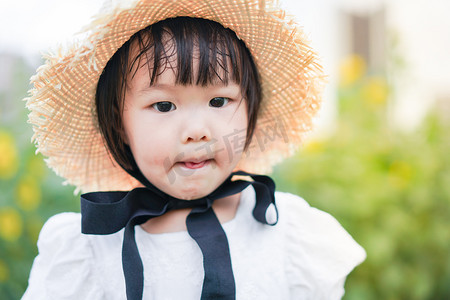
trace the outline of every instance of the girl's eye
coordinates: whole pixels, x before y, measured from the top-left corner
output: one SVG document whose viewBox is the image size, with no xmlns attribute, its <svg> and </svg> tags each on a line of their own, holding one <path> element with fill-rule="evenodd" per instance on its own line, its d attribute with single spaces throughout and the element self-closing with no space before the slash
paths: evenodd
<svg viewBox="0 0 450 300">
<path fill-rule="evenodd" d="M 168 112 L 175 109 L 176 108 L 174 104 L 170 102 L 166 101 L 162 101 L 164 102 L 158 102 L 151 105 L 154 109 L 160 112 Z"/>
<path fill-rule="evenodd" d="M 212 99 L 211 99 L 209 103 L 210 106 L 215 107 L 222 107 L 226 105 L 230 100 L 229 98 L 223 97 L 216 97 Z"/>
</svg>

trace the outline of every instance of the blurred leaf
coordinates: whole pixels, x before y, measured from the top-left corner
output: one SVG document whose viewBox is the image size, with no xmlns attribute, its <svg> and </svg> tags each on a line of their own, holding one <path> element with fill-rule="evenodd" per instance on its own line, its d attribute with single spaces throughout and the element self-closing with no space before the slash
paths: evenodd
<svg viewBox="0 0 450 300">
<path fill-rule="evenodd" d="M 18 155 L 16 147 L 14 141 L 13 136 L 7 131 L 0 128 L 0 154 L 1 152 L 0 159 L 0 179 L 4 179 L 3 180 L 12 178 L 16 173 L 18 169 Z"/>
</svg>

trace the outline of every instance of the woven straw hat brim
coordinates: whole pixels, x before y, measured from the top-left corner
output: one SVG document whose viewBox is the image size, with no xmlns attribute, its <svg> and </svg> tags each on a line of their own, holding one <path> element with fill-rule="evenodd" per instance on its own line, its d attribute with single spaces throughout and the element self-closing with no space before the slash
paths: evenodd
<svg viewBox="0 0 450 300">
<path fill-rule="evenodd" d="M 85 192 L 101 190 L 130 190 L 138 183 L 116 164 L 106 148 L 98 127 L 95 109 L 95 94 L 97 82 L 103 69 L 110 58 L 135 32 L 163 19 L 179 16 L 187 16 L 214 20 L 231 29 L 245 42 L 254 57 L 261 75 L 263 92 L 262 106 L 253 140 L 237 168 L 256 173 L 268 173 L 273 165 L 284 158 L 293 154 L 312 127 L 312 121 L 320 106 L 323 75 L 315 53 L 309 46 L 301 29 L 272 1 L 243 1 L 239 0 L 193 1 L 142 0 L 138 1 L 120 1 L 103 9 L 85 29 L 85 38 L 69 47 L 47 56 L 45 64 L 38 69 L 36 74 L 31 80 L 34 87 L 26 101 L 30 111 L 29 118 L 35 133 L 33 137 L 39 152 L 47 157 L 47 164 L 68 183 Z"/>
</svg>

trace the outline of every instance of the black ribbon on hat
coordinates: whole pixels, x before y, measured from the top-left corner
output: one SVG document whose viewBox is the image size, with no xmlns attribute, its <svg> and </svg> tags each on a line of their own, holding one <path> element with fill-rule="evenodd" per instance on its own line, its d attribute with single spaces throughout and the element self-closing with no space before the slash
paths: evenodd
<svg viewBox="0 0 450 300">
<path fill-rule="evenodd" d="M 278 213 L 274 198 L 275 184 L 269 176 L 252 174 L 241 171 L 234 172 L 215 190 L 210 194 L 202 198 L 194 200 L 181 200 L 166 194 L 151 184 L 138 169 L 134 167 L 134 171 L 126 171 L 143 183 L 145 187 L 132 189 L 131 191 L 95 192 L 81 195 L 82 233 L 87 234 L 106 235 L 116 233 L 125 227 L 122 248 L 122 263 L 126 286 L 127 300 L 135 300 L 142 299 L 144 278 L 142 261 L 140 257 L 135 238 L 135 226 L 142 224 L 154 217 L 160 216 L 171 210 L 186 208 L 192 208 L 186 220 L 187 229 L 189 234 L 197 243 L 203 253 L 204 279 L 201 300 L 213 299 L 224 300 L 236 299 L 235 285 L 228 242 L 226 235 L 212 207 L 213 201 L 238 193 L 251 184 L 255 190 L 256 200 L 253 215 L 256 220 L 264 224 L 275 225 L 278 219 Z M 275 222 L 269 223 L 266 219 L 266 211 L 272 203 L 277 215 Z M 234 175 L 250 176 L 254 181 L 238 180 L 231 180 Z"/>
</svg>

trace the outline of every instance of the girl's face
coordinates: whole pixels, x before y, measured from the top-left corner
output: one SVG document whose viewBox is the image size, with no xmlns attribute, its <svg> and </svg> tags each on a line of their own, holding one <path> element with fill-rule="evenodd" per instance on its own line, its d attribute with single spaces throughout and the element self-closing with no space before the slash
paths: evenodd
<svg viewBox="0 0 450 300">
<path fill-rule="evenodd" d="M 242 93 L 239 84 L 229 81 L 228 85 L 218 82 L 205 87 L 194 85 L 183 86 L 175 83 L 176 58 L 167 65 L 154 85 L 150 86 L 149 71 L 147 65 L 141 66 L 129 83 L 124 100 L 123 122 L 125 130 L 125 138 L 141 171 L 148 180 L 162 191 L 174 197 L 187 200 L 196 199 L 207 195 L 219 186 L 232 172 L 241 157 L 245 142 L 248 122 L 245 99 L 241 103 Z M 197 70 L 198 60 L 194 59 L 194 70 Z"/>
</svg>

